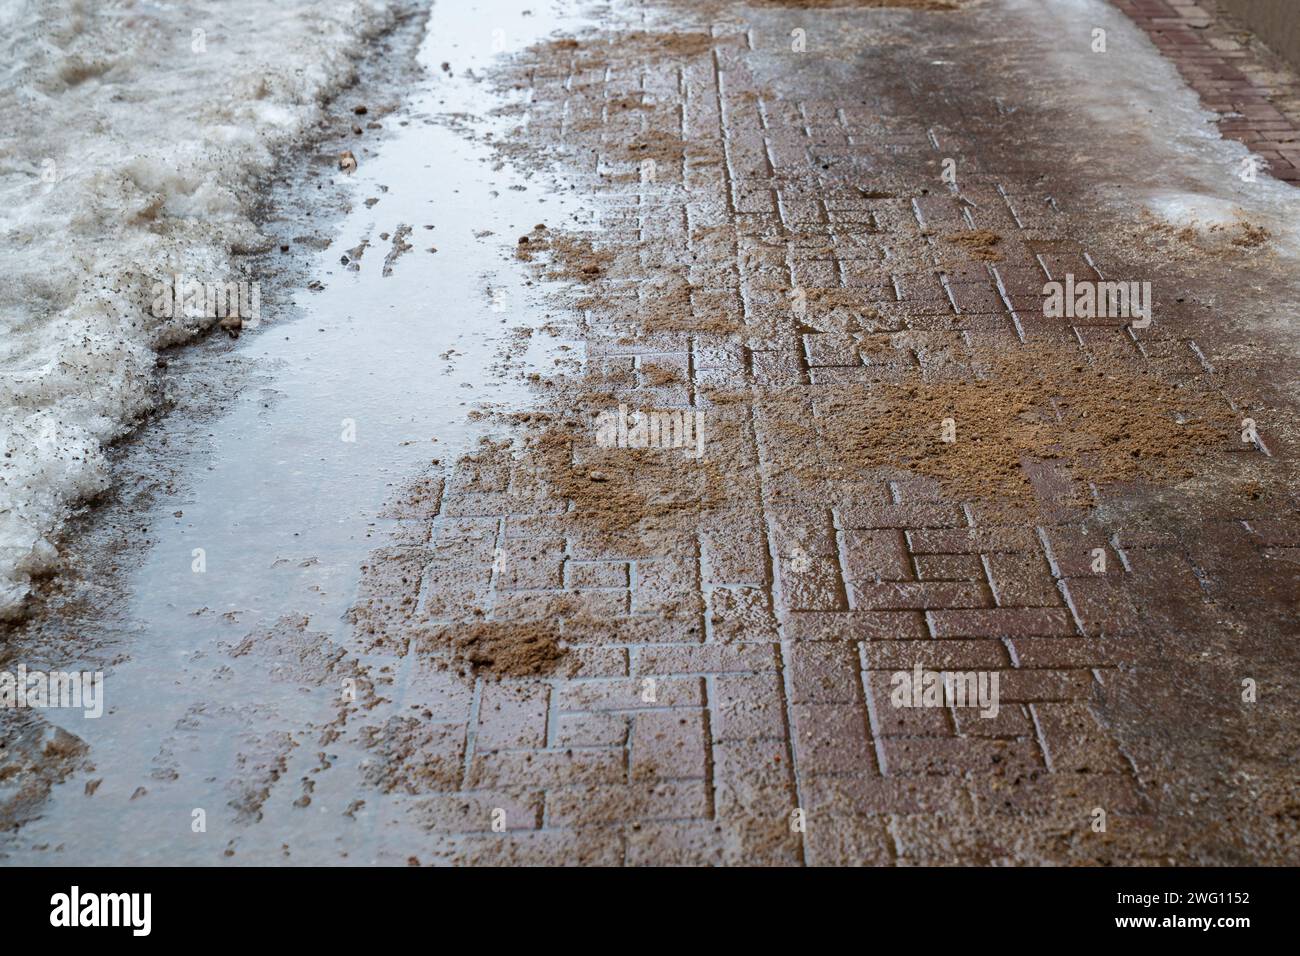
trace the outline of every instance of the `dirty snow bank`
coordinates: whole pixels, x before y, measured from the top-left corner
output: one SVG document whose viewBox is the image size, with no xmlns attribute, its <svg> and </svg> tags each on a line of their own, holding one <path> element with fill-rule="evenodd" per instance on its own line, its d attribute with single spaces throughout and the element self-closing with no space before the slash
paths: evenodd
<svg viewBox="0 0 1300 956">
<path fill-rule="evenodd" d="M 397 14 L 393 0 L 237 0 L 167 3 L 125 0 L 0 0 L 0 201 L 0 245 L 7 265 L 0 281 L 0 617 L 16 613 L 29 589 L 29 576 L 51 565 L 55 555 L 51 542 L 73 503 L 106 487 L 104 446 L 148 408 L 156 348 L 185 341 L 216 319 L 154 317 L 151 287 L 176 272 L 210 283 L 239 279 L 231 254 L 264 246 L 250 218 L 255 178 L 271 169 L 277 151 L 304 134 L 329 96 L 347 83 L 367 38 L 391 25 Z"/>
</svg>

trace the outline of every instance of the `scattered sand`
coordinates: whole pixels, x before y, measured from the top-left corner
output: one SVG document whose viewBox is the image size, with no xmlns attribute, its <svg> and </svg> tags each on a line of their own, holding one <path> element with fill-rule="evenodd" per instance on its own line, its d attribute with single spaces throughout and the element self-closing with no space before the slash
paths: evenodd
<svg viewBox="0 0 1300 956">
<path fill-rule="evenodd" d="M 1086 483 L 1175 482 L 1195 476 L 1208 467 L 1207 457 L 1226 446 L 1234 423 L 1228 403 L 1195 378 L 1179 384 L 1129 366 L 1089 364 L 1084 354 L 1027 345 L 975 362 L 986 370 L 980 377 L 899 383 L 882 382 L 860 391 L 820 403 L 819 435 L 833 449 L 832 458 L 864 467 L 898 468 L 938 479 L 955 499 L 1016 499 L 1022 509 L 1035 494 L 1023 466 L 1027 462 L 1059 462 L 1075 480 L 1074 504 L 1088 504 Z M 952 419 L 956 441 L 943 442 L 944 419 Z"/>
<path fill-rule="evenodd" d="M 954 11 L 970 0 L 758 0 L 759 4 L 795 8 L 826 8 L 837 7 L 902 8 L 929 11 Z"/>
<path fill-rule="evenodd" d="M 1000 251 L 994 248 L 1002 239 L 999 235 L 987 229 L 981 229 L 953 234 L 945 237 L 945 241 L 958 245 L 974 258 L 983 261 L 1001 261 L 1003 257 Z"/>
<path fill-rule="evenodd" d="M 714 641 L 754 641 L 776 631 L 762 522 L 793 503 L 815 510 L 884 488 L 884 477 L 934 478 L 948 501 L 1005 506 L 1020 525 L 1044 499 L 1081 506 L 1095 505 L 1088 485 L 1154 484 L 1156 495 L 1202 478 L 1217 495 L 1230 487 L 1230 445 L 1236 419 L 1212 375 L 1159 361 L 1161 341 L 1152 335 L 1145 360 L 1128 338 L 1110 355 L 1100 334 L 1071 338 L 1064 326 L 1056 345 L 1022 345 L 1010 332 L 934 330 L 949 318 L 881 296 L 873 302 L 862 287 L 807 288 L 808 315 L 793 316 L 789 261 L 828 261 L 844 251 L 843 239 L 756 218 L 743 233 L 733 223 L 635 233 L 610 216 L 608 233 L 539 227 L 517 240 L 516 255 L 544 279 L 566 335 L 588 344 L 587 363 L 565 374 L 535 375 L 537 410 L 483 414 L 513 428 L 514 441 L 487 441 L 456 464 L 448 487 L 484 496 L 469 517 L 450 508 L 419 541 L 405 596 L 391 602 L 379 629 L 413 635 L 394 645 L 436 659 L 451 679 L 571 676 L 591 661 L 593 675 L 630 674 L 619 654 L 627 643 L 698 641 L 697 627 L 707 619 Z M 497 144 L 503 157 L 543 176 L 558 169 L 621 210 L 634 193 L 677 204 L 679 164 L 690 166 L 708 147 L 676 140 L 671 110 L 631 94 L 608 102 L 596 75 L 624 49 L 649 62 L 660 52 L 680 63 L 730 41 L 702 34 L 633 34 L 554 41 L 524 53 L 500 74 L 505 86 L 533 88 L 528 129 Z M 703 461 L 669 450 L 597 448 L 592 418 L 622 402 L 651 411 L 656 389 L 688 383 L 709 433 Z M 463 786 L 462 738 L 443 736 L 427 715 L 390 721 L 370 742 L 387 769 L 381 787 L 415 792 Z M 987 229 L 933 236 L 880 217 L 893 256 L 878 277 L 943 269 L 983 276 L 982 262 L 999 262 L 1008 240 Z M 617 586 L 490 587 L 486 566 L 502 534 L 533 539 L 606 567 Z M 700 606 L 698 577 L 714 558 L 740 568 L 755 549 L 763 554 L 744 586 L 717 588 Z M 807 369 L 801 335 L 834 331 L 845 344 L 842 366 Z M 855 189 L 861 199 L 902 204 L 915 197 L 920 179 L 897 174 Z M 782 819 L 763 832 L 751 817 L 737 831 L 763 845 L 789 839 Z M 414 513 L 440 507 L 441 484 L 431 481 L 426 491 L 406 496 Z M 852 5 L 956 9 L 948 0 L 882 0 Z M 631 182 L 644 158 L 656 159 L 660 190 Z M 618 787 L 616 818 L 638 819 L 635 791 Z M 779 769 L 783 751 L 748 759 L 748 769 Z M 1033 860 L 1037 851 L 1028 839 L 1005 853 Z M 581 787 L 581 768 L 565 767 L 566 786 Z M 954 420 L 955 442 L 941 440 L 945 418 Z M 548 82 L 577 68 L 571 88 Z M 752 312 L 743 316 L 737 271 Z M 626 345 L 646 344 L 640 365 Z M 537 132 L 565 128 L 563 143 Z M 879 239 L 864 226 L 861 249 Z M 939 818 L 942 827 L 959 828 L 963 820 Z M 755 508 L 761 492 L 776 509 Z M 503 533 L 493 516 L 510 514 Z M 830 0 L 788 6 L 839 6 Z"/>
<path fill-rule="evenodd" d="M 450 627 L 446 633 L 456 660 L 468 666 L 475 676 L 509 677 L 542 676 L 553 671 L 566 653 L 555 626 L 545 622 L 484 621 Z"/>
<path fill-rule="evenodd" d="M 1133 233 L 1134 238 L 1142 245 L 1158 250 L 1164 256 L 1203 261 L 1207 256 L 1217 259 L 1236 259 L 1246 254 L 1263 251 L 1269 247 L 1274 237 L 1269 229 L 1240 217 L 1230 222 L 1198 222 L 1180 225 L 1166 221 L 1148 212 L 1143 213 Z"/>
<path fill-rule="evenodd" d="M 591 397 L 571 397 L 576 413 L 533 430 L 525 438 L 530 453 L 521 465 L 529 479 L 552 496 L 572 503 L 574 518 L 604 532 L 618 532 L 638 528 L 648 531 L 679 518 L 690 518 L 722 504 L 724 476 L 713 462 L 688 459 L 681 450 L 662 449 L 596 448 L 594 441 L 594 426 L 590 423 L 599 412 L 618 406 L 611 398 L 599 402 Z"/>
<path fill-rule="evenodd" d="M 546 267 L 543 271 L 544 278 L 581 282 L 592 282 L 607 271 L 616 256 L 612 251 L 596 249 L 589 237 L 581 234 L 548 230 L 539 226 L 526 236 L 520 237 L 516 247 L 516 256 L 522 261 L 533 262 L 538 255 L 545 255 Z"/>
</svg>

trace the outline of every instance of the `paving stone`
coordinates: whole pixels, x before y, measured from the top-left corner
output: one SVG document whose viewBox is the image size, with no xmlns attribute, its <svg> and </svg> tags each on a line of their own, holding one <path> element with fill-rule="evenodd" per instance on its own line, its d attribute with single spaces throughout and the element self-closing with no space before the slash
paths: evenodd
<svg viewBox="0 0 1300 956">
<path fill-rule="evenodd" d="M 866 387 L 958 381 L 985 367 L 979 353 L 1041 345 L 1070 350 L 1084 363 L 1157 373 L 1183 388 L 1248 364 L 1242 338 L 1205 305 L 1212 298 L 1170 236 L 1160 238 L 1159 323 L 1147 330 L 1117 320 L 1055 319 L 1042 313 L 1045 282 L 1156 273 L 1153 254 L 1115 249 L 1119 225 L 1091 199 L 1105 183 L 1036 147 L 1035 98 L 992 96 L 993 77 L 975 71 L 937 96 L 914 57 L 1030 56 L 1029 41 L 990 36 L 993 13 L 877 10 L 839 4 L 829 15 L 881 37 L 905 21 L 912 51 L 855 46 L 855 30 L 840 31 L 836 72 L 798 79 L 750 42 L 828 11 L 723 5 L 726 17 L 672 7 L 704 39 L 696 52 L 649 53 L 629 42 L 603 67 L 558 60 L 532 73 L 520 143 L 542 144 L 591 211 L 592 240 L 641 257 L 647 280 L 584 284 L 585 388 L 634 403 L 706 410 L 714 467 L 650 519 L 612 530 L 592 526 L 575 503 L 517 467 L 468 466 L 411 514 L 407 536 L 362 590 L 375 606 L 357 621 L 369 650 L 395 663 L 412 646 L 419 662 L 393 679 L 429 716 L 380 728 L 392 754 L 420 739 L 427 761 L 391 758 L 387 781 L 419 798 L 414 817 L 444 839 L 428 857 L 466 862 L 808 865 L 854 864 L 1244 862 L 1224 849 L 1163 748 L 1174 737 L 1188 765 L 1218 766 L 1220 742 L 1184 741 L 1164 710 L 1175 702 L 1238 744 L 1293 711 L 1241 708 L 1239 675 L 1269 672 L 1267 694 L 1287 696 L 1294 655 L 1278 644 L 1300 599 L 1300 521 L 1291 510 L 1132 484 L 1088 486 L 1065 455 L 1023 464 L 1033 503 L 962 494 L 924 467 L 868 468 L 837 443 L 828 412 Z M 1112 0 L 1179 68 L 1227 135 L 1267 158 L 1276 179 L 1300 182 L 1300 86 L 1281 73 L 1265 87 L 1262 54 L 1245 48 L 1213 1 Z M 555 622 L 567 645 L 564 666 L 534 678 L 496 680 L 446 671 L 445 630 L 476 619 Z M 893 678 L 918 668 L 998 677 L 997 716 L 969 706 L 894 707 Z M 1274 789 L 1253 808 L 1219 787 L 1214 804 L 1262 833 L 1260 859 L 1282 863 L 1287 800 Z M 609 317 L 618 307 L 639 315 L 657 278 L 684 283 L 685 318 L 721 319 L 659 331 Z M 1294 460 L 1279 428 L 1262 432 L 1272 458 L 1228 433 L 1251 400 L 1223 387 L 1224 439 L 1247 467 Z M 678 145 L 645 183 L 626 145 L 647 134 Z M 998 234 L 994 258 L 971 257 L 943 237 L 977 228 Z M 615 3 L 600 30 L 649 28 Z M 936 170 L 946 156 L 960 157 L 957 184 L 942 183 Z M 573 466 L 596 468 L 596 450 L 573 441 Z M 1106 808 L 1115 832 L 1093 834 L 1092 808 Z M 493 834 L 483 816 L 504 806 L 509 831 Z M 1190 703 L 1178 688 L 1209 688 L 1218 696 Z M 1013 144 L 990 130 L 1028 128 Z M 649 108 L 611 109 L 630 96 Z"/>
</svg>

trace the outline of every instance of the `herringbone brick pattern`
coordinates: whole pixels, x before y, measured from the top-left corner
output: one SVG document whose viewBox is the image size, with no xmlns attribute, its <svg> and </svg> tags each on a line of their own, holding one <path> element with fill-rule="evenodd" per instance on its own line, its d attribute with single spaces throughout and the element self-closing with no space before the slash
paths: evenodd
<svg viewBox="0 0 1300 956">
<path fill-rule="evenodd" d="M 933 380 L 970 367 L 979 348 L 1016 349 L 1041 342 L 1076 352 L 1082 364 L 1119 362 L 1206 381 L 1233 423 L 1239 398 L 1220 391 L 1186 312 L 1142 331 L 1122 322 L 1045 318 L 1042 286 L 1066 273 L 1101 280 L 1120 265 L 1082 239 L 1083 225 L 1032 158 L 993 154 L 980 133 L 1002 105 L 952 89 L 941 103 L 882 70 L 836 98 L 799 95 L 754 78 L 754 37 L 725 16 L 705 26 L 708 41 L 686 53 L 640 54 L 624 42 L 600 60 L 540 58 L 532 64 L 525 130 L 591 191 L 602 246 L 675 251 L 695 315 L 735 316 L 737 330 L 629 330 L 599 307 L 582 312 L 588 374 L 629 406 L 701 409 L 710 417 L 712 482 L 725 484 L 725 507 L 612 533 L 585 522 L 569 497 L 537 483 L 529 461 L 486 455 L 461 463 L 405 521 L 405 541 L 372 567 L 370 651 L 395 654 L 392 692 L 410 726 L 386 726 L 417 745 L 391 752 L 405 795 L 391 813 L 413 813 L 430 834 L 411 854 L 422 862 L 750 863 L 1157 862 L 1187 854 L 1196 836 L 1160 799 L 1160 774 L 1104 716 L 1117 699 L 1143 695 L 1134 675 L 1166 653 L 1171 674 L 1184 664 L 1184 636 L 1215 630 L 1224 595 L 1252 587 L 1265 617 L 1294 601 L 1300 520 L 1225 506 L 1194 540 L 1102 507 L 1144 494 L 1131 488 L 1080 487 L 1063 464 L 1026 462 L 1034 507 L 955 498 L 930 477 L 878 477 L 840 456 L 824 423 L 824 403 L 845 386 Z M 553 624 L 569 648 L 557 672 L 539 676 L 463 679 L 435 635 L 475 620 Z M 889 675 L 916 667 L 997 672 L 1003 706 L 991 721 L 959 707 L 892 708 Z M 994 230 L 1001 238 L 997 262 L 955 255 L 934 237 L 951 230 Z M 632 144 L 652 135 L 681 145 L 645 180 Z M 610 276 L 599 293 L 651 308 L 651 291 Z M 1259 444 L 1224 443 L 1239 455 L 1284 454 L 1266 433 Z M 825 319 L 838 311 L 871 318 L 850 332 Z M 942 159 L 963 156 L 957 184 L 939 181 Z M 801 316 L 789 307 L 792 288 L 818 304 Z M 1230 711 L 1236 692 L 1228 686 L 1209 712 Z M 614 40 L 582 35 L 584 54 Z M 1095 808 L 1106 810 L 1107 831 L 1092 827 Z M 748 400 L 715 402 L 720 390 Z M 622 109 L 628 97 L 653 108 Z"/>
</svg>

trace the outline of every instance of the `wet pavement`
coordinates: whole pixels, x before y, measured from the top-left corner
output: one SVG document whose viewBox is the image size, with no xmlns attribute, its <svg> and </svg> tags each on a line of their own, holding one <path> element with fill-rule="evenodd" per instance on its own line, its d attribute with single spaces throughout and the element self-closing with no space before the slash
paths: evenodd
<svg viewBox="0 0 1300 956">
<path fill-rule="evenodd" d="M 1009 0 L 957 5 L 672 5 L 436 7 L 418 57 L 429 70 L 341 189 L 346 212 L 307 231 L 287 201 L 270 229 L 322 237 L 303 267 L 320 284 L 234 350 L 189 357 L 191 389 L 224 354 L 247 369 L 228 401 L 182 423 L 158 422 L 131 468 L 165 457 L 169 476 L 140 506 L 89 522 L 81 549 L 128 552 L 107 579 L 88 574 L 6 644 L 6 662 L 105 669 L 106 715 L 97 721 L 54 710 L 10 720 L 6 858 L 25 863 L 606 863 L 611 864 L 1296 863 L 1296 618 L 1300 525 L 1295 486 L 1296 244 L 1289 186 L 1235 175 L 1245 150 L 1207 134 L 1194 96 L 1132 23 L 1107 5 L 1073 5 L 1052 18 Z M 1150 282 L 1149 314 L 1050 314 L 1045 286 Z M 979 702 L 896 694 L 899 683 L 931 671 L 971 675 Z"/>
</svg>

